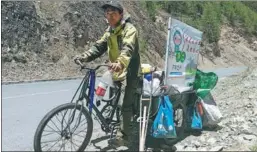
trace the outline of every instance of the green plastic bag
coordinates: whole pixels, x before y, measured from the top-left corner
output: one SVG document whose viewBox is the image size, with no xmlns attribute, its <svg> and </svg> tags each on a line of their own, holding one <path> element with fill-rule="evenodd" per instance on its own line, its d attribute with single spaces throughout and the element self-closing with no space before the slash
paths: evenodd
<svg viewBox="0 0 257 152">
<path fill-rule="evenodd" d="M 197 70 L 194 83 L 193 82 L 193 86 L 194 90 L 197 90 L 197 95 L 202 98 L 203 98 L 210 93 L 210 92 L 216 85 L 218 81 L 218 76 L 213 72 L 206 72 L 206 73 L 198 69 Z"/>
</svg>

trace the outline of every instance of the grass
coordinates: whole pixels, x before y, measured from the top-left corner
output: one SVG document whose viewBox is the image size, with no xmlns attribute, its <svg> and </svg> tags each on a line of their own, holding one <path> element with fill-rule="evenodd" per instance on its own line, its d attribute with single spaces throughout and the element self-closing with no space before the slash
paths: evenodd
<svg viewBox="0 0 257 152">
<path fill-rule="evenodd" d="M 139 39 L 139 43 L 140 51 L 143 53 L 145 53 L 147 49 L 147 43 L 144 39 L 140 37 Z"/>
<path fill-rule="evenodd" d="M 257 151 L 257 144 L 253 146 L 249 149 L 252 151 Z"/>
</svg>

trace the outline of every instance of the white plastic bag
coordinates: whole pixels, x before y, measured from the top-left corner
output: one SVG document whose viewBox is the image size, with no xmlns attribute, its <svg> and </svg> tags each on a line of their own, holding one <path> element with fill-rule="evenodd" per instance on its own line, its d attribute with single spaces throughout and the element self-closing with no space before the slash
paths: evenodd
<svg viewBox="0 0 257 152">
<path fill-rule="evenodd" d="M 221 120 L 223 116 L 222 115 L 220 111 L 211 94 L 209 94 L 203 99 L 201 99 L 201 102 L 203 106 L 204 114 L 205 117 L 204 121 L 204 125 L 214 125 L 218 124 Z"/>
<path fill-rule="evenodd" d="M 152 89 L 153 93 L 152 91 L 153 95 L 153 96 L 157 96 L 160 92 L 160 80 L 158 78 L 154 78 L 153 81 L 153 85 L 152 83 L 153 87 L 153 91 Z"/>
<path fill-rule="evenodd" d="M 150 96 L 151 90 L 151 84 L 149 80 L 148 82 L 148 80 L 144 78 L 143 81 L 143 95 L 145 95 Z"/>
<path fill-rule="evenodd" d="M 152 94 L 153 96 L 157 96 L 160 92 L 160 80 L 158 78 L 154 78 L 152 82 L 150 81 L 148 81 L 148 80 L 144 78 L 143 83 L 143 95 L 145 95 L 150 96 L 151 94 L 151 85 L 152 85 Z M 152 84 L 150 83 L 154 83 Z"/>
<path fill-rule="evenodd" d="M 105 72 L 102 76 L 99 81 L 101 81 L 107 84 L 109 85 L 107 86 L 114 87 L 114 82 L 113 81 L 112 74 L 109 70 Z"/>
</svg>

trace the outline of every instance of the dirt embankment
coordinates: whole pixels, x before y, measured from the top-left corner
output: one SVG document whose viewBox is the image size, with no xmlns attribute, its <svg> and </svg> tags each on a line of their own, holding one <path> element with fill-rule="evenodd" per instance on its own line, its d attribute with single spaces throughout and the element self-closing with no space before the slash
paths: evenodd
<svg viewBox="0 0 257 152">
<path fill-rule="evenodd" d="M 73 63 L 72 58 L 76 55 L 85 51 L 98 39 L 102 36 L 107 26 L 104 17 L 104 13 L 100 6 L 105 2 L 46 2 L 48 1 L 24 2 L 1 2 L 2 10 L 1 14 L 2 26 L 2 81 L 18 81 L 38 79 L 55 79 L 67 77 L 81 76 L 78 66 Z M 162 58 L 164 54 L 165 40 L 166 36 L 159 25 L 155 24 L 148 16 L 145 10 L 141 8 L 140 2 L 123 2 L 127 12 L 132 15 L 132 21 L 139 30 L 140 42 L 143 54 L 142 57 L 143 62 L 149 62 L 160 67 L 162 66 L 163 62 L 159 62 Z M 107 58 L 106 54 L 102 58 L 90 63 L 89 66 L 93 66 L 100 63 Z"/>
<path fill-rule="evenodd" d="M 107 25 L 104 18 L 103 11 L 99 8 L 104 2 L 46 2 L 48 1 L 24 2 L 1 2 L 2 10 L 1 14 L 2 28 L 2 52 L 1 56 L 2 60 L 2 82 L 11 81 L 19 81 L 41 79 L 55 79 L 80 76 L 82 75 L 72 60 L 73 56 L 87 50 L 95 41 L 101 37 Z M 228 25 L 224 25 L 221 30 L 221 39 L 217 45 L 204 43 L 199 60 L 199 68 L 211 68 L 244 65 L 245 66 L 253 66 L 257 65 L 257 38 L 246 38 L 245 34 L 241 33 L 239 29 L 234 29 Z M 131 14 L 133 22 L 139 30 L 140 42 L 143 63 L 148 63 L 163 68 L 167 33 L 167 22 L 170 15 L 162 11 L 158 11 L 155 23 L 150 19 L 147 12 L 140 2 L 127 2 L 122 2 L 126 11 Z M 95 62 L 89 63 L 89 67 L 100 63 L 108 57 L 105 54 L 101 59 L 97 59 Z"/>
</svg>

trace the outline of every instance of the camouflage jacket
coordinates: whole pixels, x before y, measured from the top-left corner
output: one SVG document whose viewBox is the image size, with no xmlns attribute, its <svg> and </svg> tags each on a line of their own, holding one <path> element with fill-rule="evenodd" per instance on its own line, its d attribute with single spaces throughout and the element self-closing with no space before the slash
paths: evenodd
<svg viewBox="0 0 257 152">
<path fill-rule="evenodd" d="M 83 53 L 88 56 L 88 60 L 91 61 L 99 57 L 105 53 L 107 50 L 110 62 L 119 62 L 123 65 L 124 69 L 123 70 L 119 72 L 115 72 L 113 75 L 113 79 L 116 81 L 124 80 L 126 77 L 129 78 L 134 78 L 139 75 L 139 71 L 141 70 L 140 65 L 139 45 L 138 38 L 138 32 L 136 28 L 129 22 L 130 18 L 129 15 L 123 17 L 119 26 L 114 29 L 112 29 L 108 27 L 103 36 L 92 46 L 90 50 L 89 50 Z M 84 56 L 82 53 L 82 57 Z"/>
</svg>

